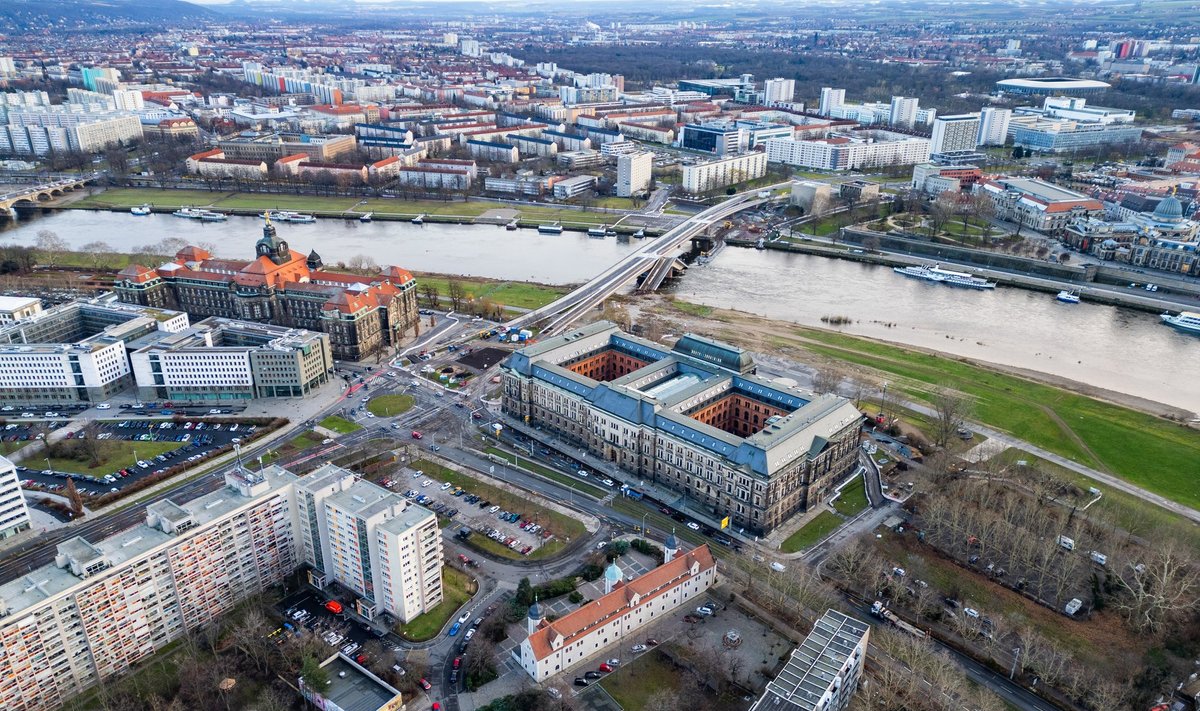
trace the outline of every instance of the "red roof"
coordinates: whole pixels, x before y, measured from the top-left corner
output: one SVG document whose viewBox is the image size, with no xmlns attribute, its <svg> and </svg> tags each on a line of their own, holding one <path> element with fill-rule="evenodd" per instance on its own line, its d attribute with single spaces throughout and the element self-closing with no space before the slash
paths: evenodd
<svg viewBox="0 0 1200 711">
<path fill-rule="evenodd" d="M 153 270 L 142 265 L 136 264 L 131 264 L 118 272 L 117 276 L 136 283 L 144 283 L 157 277 L 157 273 Z"/>
</svg>

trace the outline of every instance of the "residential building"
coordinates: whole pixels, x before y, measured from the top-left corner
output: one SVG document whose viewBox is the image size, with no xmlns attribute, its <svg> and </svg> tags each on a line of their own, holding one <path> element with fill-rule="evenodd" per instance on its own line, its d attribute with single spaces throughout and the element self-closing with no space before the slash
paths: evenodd
<svg viewBox="0 0 1200 711">
<path fill-rule="evenodd" d="M 1007 139 L 1009 124 L 1012 114 L 1011 109 L 989 106 L 981 109 L 979 131 L 977 138 L 977 145 L 988 146 L 1003 146 Z"/>
<path fill-rule="evenodd" d="M 908 128 L 912 128 L 916 123 L 916 116 L 919 105 L 919 99 L 911 97 L 893 96 L 890 105 L 890 113 L 888 123 L 893 126 Z"/>
<path fill-rule="evenodd" d="M 0 584 L 0 673 L 8 682 L 0 687 L 0 707 L 13 711 L 49 711 L 104 680 L 127 671 L 196 628 L 210 623 L 246 599 L 282 582 L 299 565 L 294 540 L 293 474 L 271 465 L 258 473 L 236 468 L 226 472 L 224 488 L 188 502 L 161 501 L 148 505 L 144 524 L 96 541 L 77 536 L 58 544 L 55 561 Z"/>
<path fill-rule="evenodd" d="M 765 142 L 766 153 L 770 161 L 792 165 L 827 170 L 855 170 L 893 165 L 903 165 L 927 162 L 930 156 L 930 140 L 889 131 L 873 130 L 830 134 L 828 138 L 804 140 L 769 140 Z"/>
<path fill-rule="evenodd" d="M 775 79 L 769 79 L 764 82 L 763 99 L 763 103 L 768 106 L 773 106 L 777 104 L 791 102 L 795 94 L 795 79 L 790 79 L 777 78 Z"/>
<path fill-rule="evenodd" d="M 605 572 L 606 594 L 552 621 L 547 621 L 537 603 L 530 607 L 527 623 L 528 636 L 520 643 L 519 660 L 522 667 L 535 682 L 542 682 L 552 676 L 577 666 L 611 645 L 626 644 L 636 637 L 638 630 L 656 620 L 667 616 L 674 610 L 705 593 L 716 582 L 716 564 L 706 544 L 690 551 L 678 554 L 652 570 L 625 583 L 624 575 L 614 562 Z"/>
<path fill-rule="evenodd" d="M 652 177 L 653 161 L 654 154 L 647 152 L 619 155 L 617 159 L 617 171 L 616 192 L 618 196 L 627 197 L 644 193 L 649 189 Z"/>
<path fill-rule="evenodd" d="M 612 323 L 599 322 L 518 350 L 502 364 L 504 413 L 574 444 L 629 473 L 631 481 L 643 480 L 683 495 L 691 508 L 718 521 L 728 516 L 732 527 L 758 533 L 771 531 L 797 513 L 817 507 L 837 485 L 855 470 L 862 417 L 849 401 L 834 395 L 818 395 L 779 385 L 755 375 L 756 367 L 748 352 L 691 334 L 681 337 L 672 348 L 624 334 Z"/>
<path fill-rule="evenodd" d="M 756 151 L 708 162 L 682 166 L 682 188 L 686 194 L 700 194 L 766 176 L 768 157 L 766 152 Z"/>
<path fill-rule="evenodd" d="M 1045 233 L 1056 233 L 1066 228 L 1070 223 L 1099 215 L 1103 212 L 1103 205 L 1100 201 L 1083 194 L 1036 179 L 996 177 L 982 179 L 975 187 L 976 192 L 989 198 L 994 205 L 996 217 L 1019 223 L 1034 230 Z"/>
<path fill-rule="evenodd" d="M 604 165 L 606 157 L 600 151 L 590 150 L 581 150 L 583 151 L 562 152 L 557 154 L 557 163 L 571 170 L 574 170 L 596 166 Z"/>
<path fill-rule="evenodd" d="M 328 381 L 333 370 L 333 358 L 327 334 L 272 325 L 213 317 L 204 320 L 185 330 L 163 337 L 129 354 L 139 398 L 146 401 L 207 402 L 283 397 L 298 398 L 305 397 Z"/>
<path fill-rule="evenodd" d="M 142 129 L 145 137 L 153 137 L 163 139 L 178 139 L 195 138 L 199 136 L 199 128 L 192 118 L 184 116 L 182 117 L 166 118 L 150 123 L 142 123 Z"/>
<path fill-rule="evenodd" d="M 470 139 L 466 143 L 472 157 L 481 160 L 505 163 L 515 163 L 519 161 L 519 151 L 517 147 L 507 143 Z"/>
<path fill-rule="evenodd" d="M 122 302 L 151 306 L 176 308 L 200 318 L 213 316 L 266 323 L 327 333 L 335 359 L 360 361 L 400 342 L 417 321 L 416 281 L 408 271 L 390 265 L 377 276 L 364 276 L 326 271 L 319 255 L 314 250 L 306 256 L 294 250 L 280 237 L 269 220 L 255 246 L 255 258 L 250 261 L 215 259 L 203 248 L 188 246 L 176 254 L 174 260 L 154 269 L 134 263 L 119 272 L 114 287 Z"/>
<path fill-rule="evenodd" d="M 0 539 L 8 538 L 29 529 L 31 525 L 30 518 L 15 466 L 10 460 L 0 455 Z"/>
<path fill-rule="evenodd" d="M 396 177 L 402 185 L 417 187 L 430 190 L 466 190 L 471 184 L 470 174 L 465 170 L 450 168 L 422 167 L 406 167 L 398 169 Z"/>
<path fill-rule="evenodd" d="M 355 163 L 333 163 L 313 161 L 299 162 L 296 167 L 299 176 L 309 181 L 321 181 L 327 179 L 338 185 L 359 185 L 368 183 L 370 172 L 367 166 Z"/>
<path fill-rule="evenodd" d="M 980 114 L 961 114 L 959 115 L 940 116 L 934 119 L 930 144 L 930 157 L 933 162 L 944 165 L 961 165 L 982 162 L 986 157 L 976 150 L 980 123 Z"/>
<path fill-rule="evenodd" d="M 205 157 L 194 160 L 195 174 L 206 177 L 229 178 L 247 180 L 266 180 L 268 176 L 268 168 L 266 162 L 259 160 L 248 160 L 230 159 L 219 157 Z"/>
<path fill-rule="evenodd" d="M 309 581 L 322 589 L 335 582 L 356 593 L 356 612 L 369 620 L 385 613 L 402 622 L 407 622 L 440 603 L 443 599 L 442 582 L 443 549 L 436 516 L 429 510 L 409 502 L 406 498 L 358 477 L 352 472 L 330 463 L 296 481 L 297 537 L 302 561 L 313 568 Z"/>
<path fill-rule="evenodd" d="M 845 90 L 828 87 L 823 87 L 821 90 L 818 113 L 824 116 L 831 116 L 832 111 L 839 108 L 845 104 Z"/>
<path fill-rule="evenodd" d="M 136 115 L 120 112 L 73 112 L 62 106 L 40 107 L 35 110 L 8 110 L 8 125 L 0 131 L 0 153 L 12 153 L 26 155 L 44 155 L 54 151 L 78 151 L 90 153 L 101 152 L 111 145 L 132 143 L 143 138 L 142 125 Z"/>
<path fill-rule="evenodd" d="M 554 183 L 553 188 L 553 194 L 556 199 L 569 199 L 586 193 L 594 188 L 596 183 L 596 177 L 591 175 L 582 175 L 560 180 Z"/>
<path fill-rule="evenodd" d="M 779 674 L 768 683 L 761 697 L 751 706 L 750 711 L 844 711 L 848 706 L 863 676 L 870 635 L 870 625 L 833 610 L 828 610 L 814 625 L 812 630 L 801 645 L 795 649 Z"/>
<path fill-rule="evenodd" d="M 0 296 L 0 326 L 9 324 L 35 316 L 43 311 L 41 299 L 34 297 Z"/>
</svg>

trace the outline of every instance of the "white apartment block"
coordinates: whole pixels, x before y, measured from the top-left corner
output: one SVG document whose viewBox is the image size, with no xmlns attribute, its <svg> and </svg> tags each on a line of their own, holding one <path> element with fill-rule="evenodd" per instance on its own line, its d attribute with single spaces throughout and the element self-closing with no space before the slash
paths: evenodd
<svg viewBox="0 0 1200 711">
<path fill-rule="evenodd" d="M 0 456 L 0 539 L 7 538 L 30 528 L 30 519 L 28 511 L 14 464 L 7 458 Z"/>
<path fill-rule="evenodd" d="M 766 153 L 770 161 L 796 166 L 838 171 L 922 163 L 928 161 L 930 154 L 930 140 L 884 131 L 866 131 L 847 134 L 835 134 L 828 138 L 796 141 L 778 140 L 765 141 Z"/>
<path fill-rule="evenodd" d="M 974 151 L 977 145 L 977 141 L 980 125 L 980 114 L 961 114 L 957 115 L 940 116 L 934 119 L 930 149 L 932 154 L 938 154 Z"/>
<path fill-rule="evenodd" d="M 818 113 L 824 116 L 830 115 L 832 111 L 839 108 L 845 104 L 845 90 L 825 87 L 821 89 Z"/>
<path fill-rule="evenodd" d="M 769 106 L 792 101 L 795 93 L 795 79 L 776 78 L 765 80 L 763 93 L 764 103 Z"/>
<path fill-rule="evenodd" d="M 1012 114 L 1011 109 L 996 107 L 983 107 L 980 112 L 980 118 L 979 133 L 977 137 L 977 144 L 987 146 L 1001 146 L 1005 143 Z"/>
<path fill-rule="evenodd" d="M 890 106 L 889 125 L 911 128 L 915 124 L 917 112 L 919 107 L 919 99 L 912 97 L 893 96 L 891 100 Z"/>
<path fill-rule="evenodd" d="M 311 580 L 320 587 L 335 581 L 360 595 L 356 603 L 357 612 L 369 620 L 384 612 L 406 623 L 442 601 L 442 545 L 436 517 L 431 511 L 409 503 L 407 499 L 369 482 L 359 480 L 354 473 L 328 463 L 300 480 L 296 484 L 297 507 L 300 524 L 298 538 L 302 560 L 314 568 Z"/>
<path fill-rule="evenodd" d="M 768 157 L 767 153 L 758 151 L 700 164 L 682 167 L 682 186 L 685 193 L 694 194 L 702 193 L 766 176 Z"/>
<path fill-rule="evenodd" d="M 755 703 L 749 711 L 842 711 L 848 707 L 862 677 L 869 645 L 870 625 L 833 610 L 828 610 L 817 622 L 802 644 L 796 648 L 782 670 L 767 686 L 762 696 Z"/>
<path fill-rule="evenodd" d="M 24 127 L 31 140 L 35 134 L 45 134 L 48 140 L 61 130 L 66 137 L 69 149 L 87 152 L 100 152 L 110 145 L 140 140 L 143 136 L 141 121 L 136 115 L 118 112 L 108 113 L 83 113 L 66 110 L 60 106 L 29 110 L 9 110 L 8 115 L 10 141 L 15 140 L 10 136 L 17 132 L 10 129 Z M 7 149 L 12 152 L 18 152 L 15 144 Z M 0 139 L 0 150 L 4 149 L 2 142 L 6 139 Z"/>
<path fill-rule="evenodd" d="M 40 298 L 30 297 L 20 297 L 0 296 L 0 326 L 10 324 L 36 315 L 42 312 L 42 303 Z"/>
<path fill-rule="evenodd" d="M 616 192 L 619 197 L 628 197 L 645 192 L 649 188 L 652 176 L 653 160 L 653 154 L 644 152 L 617 156 L 617 171 Z"/>
<path fill-rule="evenodd" d="M 268 467 L 258 474 L 236 469 L 225 474 L 226 488 L 179 506 L 168 500 L 147 506 L 145 524 L 93 543 L 79 536 L 59 544 L 54 564 L 34 569 L 0 586 L 0 674 L 6 681 L 0 688 L 0 707 L 10 711 L 39 711 L 53 709 L 106 678 L 124 672 L 188 632 L 227 612 L 242 600 L 282 581 L 297 565 L 291 492 L 295 476 L 277 467 Z"/>
</svg>

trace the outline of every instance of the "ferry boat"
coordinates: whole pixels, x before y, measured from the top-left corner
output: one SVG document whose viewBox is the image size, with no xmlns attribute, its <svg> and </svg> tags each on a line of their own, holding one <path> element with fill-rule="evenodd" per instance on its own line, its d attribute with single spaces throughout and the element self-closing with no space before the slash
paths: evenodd
<svg viewBox="0 0 1200 711">
<path fill-rule="evenodd" d="M 373 217 L 373 213 L 368 212 L 359 216 L 358 220 L 363 223 L 372 222 Z"/>
<path fill-rule="evenodd" d="M 549 225 L 539 225 L 537 229 L 539 233 L 546 234 L 561 234 L 563 231 L 563 227 L 558 224 L 551 224 Z"/>
<path fill-rule="evenodd" d="M 424 215 L 418 215 L 411 220 L 411 224 L 418 225 L 422 225 L 424 222 Z"/>
<path fill-rule="evenodd" d="M 200 219 L 201 216 L 205 211 L 198 209 L 188 207 L 184 207 L 172 213 L 176 217 L 191 219 Z"/>
<path fill-rule="evenodd" d="M 308 224 L 316 222 L 316 218 L 312 215 L 305 214 L 289 211 L 269 211 L 259 216 L 276 222 Z"/>
<path fill-rule="evenodd" d="M 151 214 L 151 209 L 148 204 L 144 204 L 141 206 L 130 207 L 131 214 L 137 216 L 146 216 Z"/>
<path fill-rule="evenodd" d="M 1066 290 L 1062 290 L 1057 294 L 1056 298 L 1058 301 L 1070 304 L 1076 304 L 1080 303 L 1080 297 L 1078 293 Z"/>
<path fill-rule="evenodd" d="M 1173 317 L 1168 313 L 1161 314 L 1161 319 L 1167 325 L 1182 332 L 1200 336 L 1200 313 L 1184 311 Z"/>
<path fill-rule="evenodd" d="M 937 264 L 931 266 L 920 266 L 894 267 L 893 271 L 907 277 L 920 279 L 958 287 L 976 289 L 994 289 L 997 284 L 964 272 L 960 272 L 944 269 Z"/>
<path fill-rule="evenodd" d="M 215 222 L 227 220 L 227 216 L 222 213 L 211 211 L 200 211 L 199 220 L 207 222 Z"/>
</svg>

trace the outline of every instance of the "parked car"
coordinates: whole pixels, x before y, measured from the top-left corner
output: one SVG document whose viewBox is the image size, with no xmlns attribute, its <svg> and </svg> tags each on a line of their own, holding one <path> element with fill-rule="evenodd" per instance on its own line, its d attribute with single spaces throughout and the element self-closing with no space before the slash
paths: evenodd
<svg viewBox="0 0 1200 711">
<path fill-rule="evenodd" d="M 647 647 L 643 644 L 636 644 L 631 647 L 631 652 L 637 654 L 646 651 Z"/>
<path fill-rule="evenodd" d="M 425 690 L 428 691 L 433 687 L 425 678 L 421 678 L 419 681 L 420 686 Z"/>
<path fill-rule="evenodd" d="M 590 681 L 582 677 L 576 677 L 573 682 L 575 686 L 584 687 L 590 686 Z"/>
</svg>

